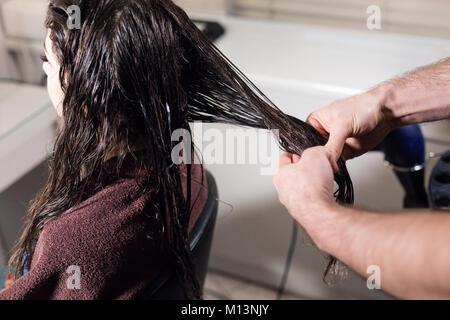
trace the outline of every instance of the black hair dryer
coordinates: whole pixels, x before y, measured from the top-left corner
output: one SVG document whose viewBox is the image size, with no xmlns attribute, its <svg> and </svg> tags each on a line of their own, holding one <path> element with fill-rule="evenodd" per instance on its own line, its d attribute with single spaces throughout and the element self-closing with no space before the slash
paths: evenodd
<svg viewBox="0 0 450 320">
<path fill-rule="evenodd" d="M 426 160 L 425 159 L 425 145 L 423 135 L 419 126 L 413 125 L 394 130 L 386 136 L 380 145 L 374 149 L 378 151 L 382 151 L 385 155 L 385 161 L 388 166 L 392 168 L 404 189 L 405 193 L 403 204 L 403 208 L 428 208 L 429 206 L 427 194 L 425 188 L 425 177 L 424 172 Z"/>
</svg>

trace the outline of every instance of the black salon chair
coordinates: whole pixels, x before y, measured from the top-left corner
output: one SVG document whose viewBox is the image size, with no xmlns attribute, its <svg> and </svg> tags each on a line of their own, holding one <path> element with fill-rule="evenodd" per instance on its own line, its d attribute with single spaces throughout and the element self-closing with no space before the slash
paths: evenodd
<svg viewBox="0 0 450 320">
<path fill-rule="evenodd" d="M 190 239 L 190 246 L 194 265 L 196 273 L 202 289 L 205 281 L 214 231 L 215 223 L 217 218 L 218 206 L 218 192 L 214 177 L 207 171 L 206 176 L 208 188 L 208 196 L 206 204 L 201 214 L 191 232 Z M 138 299 L 139 300 L 185 300 L 184 292 L 176 276 L 173 266 L 162 272 Z"/>
<path fill-rule="evenodd" d="M 385 161 L 393 170 L 405 192 L 403 204 L 403 208 L 428 208 L 429 204 L 428 198 L 425 187 L 425 141 L 421 130 L 418 125 L 412 125 L 394 130 L 388 134 L 379 146 L 373 150 L 382 151 L 385 155 Z"/>
</svg>

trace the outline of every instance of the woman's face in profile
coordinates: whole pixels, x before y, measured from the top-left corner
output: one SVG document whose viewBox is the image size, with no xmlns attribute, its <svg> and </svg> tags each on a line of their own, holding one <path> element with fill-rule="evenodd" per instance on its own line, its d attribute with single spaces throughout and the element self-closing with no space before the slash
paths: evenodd
<svg viewBox="0 0 450 320">
<path fill-rule="evenodd" d="M 47 87 L 50 99 L 57 113 L 61 118 L 62 114 L 62 107 L 64 95 L 62 90 L 60 81 L 59 76 L 60 66 L 57 60 L 56 56 L 53 51 L 53 43 L 49 36 L 49 33 L 47 33 L 45 44 L 45 57 L 43 57 L 43 69 L 47 77 Z"/>
</svg>

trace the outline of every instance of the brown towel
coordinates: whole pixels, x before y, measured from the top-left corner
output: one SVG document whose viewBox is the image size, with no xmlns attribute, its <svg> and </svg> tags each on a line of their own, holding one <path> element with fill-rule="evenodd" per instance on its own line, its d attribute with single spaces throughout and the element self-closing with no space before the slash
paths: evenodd
<svg viewBox="0 0 450 320">
<path fill-rule="evenodd" d="M 50 222 L 44 228 L 37 242 L 29 272 L 17 280 L 7 289 L 0 292 L 0 299 L 132 299 L 143 291 L 167 264 L 167 257 L 164 252 L 160 252 L 160 242 L 149 236 L 154 227 L 145 214 L 151 214 L 151 192 L 137 198 L 137 184 L 134 179 L 124 178 L 107 187 L 75 207 L 72 212 Z M 204 187 L 200 184 L 202 173 L 200 166 L 193 164 L 192 177 L 192 203 L 196 202 L 190 218 L 190 231 L 206 203 L 207 193 L 206 183 L 203 179 Z M 183 179 L 185 188 L 187 182 Z"/>
</svg>

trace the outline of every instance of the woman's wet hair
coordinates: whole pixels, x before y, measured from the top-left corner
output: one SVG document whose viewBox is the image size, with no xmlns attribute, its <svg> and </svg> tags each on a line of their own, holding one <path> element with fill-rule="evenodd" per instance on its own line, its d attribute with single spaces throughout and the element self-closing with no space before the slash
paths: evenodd
<svg viewBox="0 0 450 320">
<path fill-rule="evenodd" d="M 196 121 L 227 124 L 279 131 L 279 145 L 284 151 L 301 155 L 306 148 L 325 144 L 327 140 L 307 123 L 283 113 L 231 62 L 201 32 L 182 9 L 168 0 L 50 0 L 46 24 L 54 47 L 46 50 L 53 50 L 61 66 L 60 79 L 65 96 L 63 103 L 63 114 L 49 162 L 49 177 L 45 186 L 31 204 L 25 229 L 10 260 L 10 266 L 16 278 L 22 275 L 24 269 L 30 267 L 35 244 L 44 226 L 51 220 L 70 213 L 70 209 L 114 181 L 114 175 L 105 175 L 105 158 L 113 152 L 118 172 L 127 154 L 132 154 L 136 159 L 136 167 L 150 173 L 145 175 L 136 174 L 142 192 L 153 192 L 149 219 L 153 220 L 157 231 L 153 238 L 161 240 L 163 250 L 169 253 L 188 298 L 201 298 L 201 289 L 195 273 L 190 253 L 188 227 L 191 209 L 191 165 L 187 164 L 187 196 L 183 195 L 182 182 L 183 176 L 179 166 L 172 164 L 171 151 L 178 142 L 172 140 L 172 132 L 177 129 L 191 131 L 189 123 Z M 350 205 L 353 201 L 353 187 L 343 159 L 338 162 L 339 170 L 334 177 L 338 188 L 334 196 L 338 202 Z M 81 24 L 79 29 L 68 29 L 67 22 L 71 13 L 69 7 L 74 5 L 80 8 Z M 337 264 L 332 257 L 325 274 Z M 139 156 L 134 154 L 135 146 L 140 146 Z"/>
</svg>

